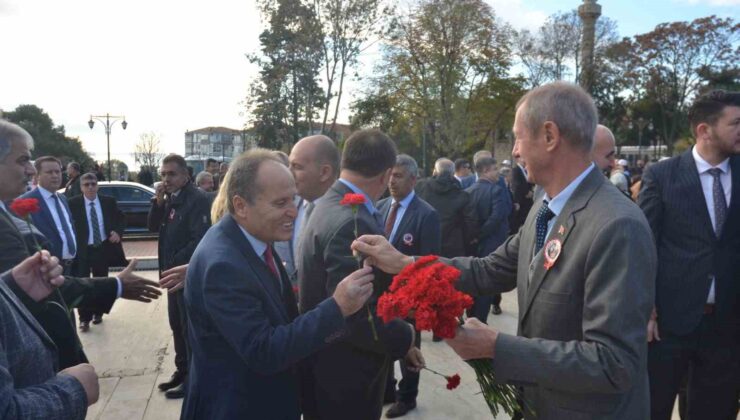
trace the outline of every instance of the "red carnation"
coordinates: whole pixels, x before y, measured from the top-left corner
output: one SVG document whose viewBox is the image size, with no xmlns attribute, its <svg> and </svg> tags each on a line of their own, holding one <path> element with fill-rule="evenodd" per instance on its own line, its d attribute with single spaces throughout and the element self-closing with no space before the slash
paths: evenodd
<svg viewBox="0 0 740 420">
<path fill-rule="evenodd" d="M 396 318 L 406 318 L 413 310 L 415 325 L 417 330 L 433 331 L 435 336 L 446 338 L 454 338 L 461 317 L 466 309 L 472 306 L 473 302 L 472 298 L 454 288 L 454 282 L 458 280 L 460 273 L 456 268 L 438 262 L 436 256 L 426 256 L 405 268 L 395 277 L 389 289 L 378 299 L 377 313 L 386 323 Z"/>
<path fill-rule="evenodd" d="M 446 386 L 448 390 L 452 390 L 456 388 L 460 385 L 461 379 L 459 375 L 460 374 L 455 374 L 452 376 L 448 376 L 446 377 L 447 381 L 447 385 Z"/>
<path fill-rule="evenodd" d="M 21 218 L 25 219 L 31 214 L 40 211 L 39 203 L 37 199 L 33 198 L 23 199 L 19 198 L 14 200 L 10 205 L 10 209 L 17 215 Z"/>
<path fill-rule="evenodd" d="M 362 194 L 346 193 L 340 203 L 340 205 L 348 205 L 353 206 L 365 204 L 366 200 L 365 196 Z"/>
</svg>

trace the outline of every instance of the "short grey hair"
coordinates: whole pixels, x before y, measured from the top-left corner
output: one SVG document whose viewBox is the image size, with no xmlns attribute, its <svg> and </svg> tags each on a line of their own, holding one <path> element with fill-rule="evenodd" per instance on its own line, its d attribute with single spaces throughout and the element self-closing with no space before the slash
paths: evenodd
<svg viewBox="0 0 740 420">
<path fill-rule="evenodd" d="M 206 171 L 201 171 L 196 175 L 195 182 L 198 187 L 205 178 L 210 177 L 213 179 L 213 175 L 210 173 Z"/>
<path fill-rule="evenodd" d="M 476 173 L 481 173 L 491 167 L 496 165 L 496 161 L 493 157 L 489 156 L 483 156 L 479 157 L 475 164 L 475 169 Z"/>
<path fill-rule="evenodd" d="M 235 210 L 233 203 L 233 197 L 238 195 L 244 199 L 250 204 L 254 204 L 254 200 L 261 191 L 257 182 L 257 177 L 259 169 L 264 162 L 271 161 L 284 165 L 279 156 L 273 151 L 262 148 L 255 148 L 244 153 L 232 162 L 226 176 L 228 180 L 226 186 L 226 198 L 229 213 L 234 214 Z"/>
<path fill-rule="evenodd" d="M 404 168 L 409 174 L 415 178 L 418 177 L 418 167 L 417 163 L 414 158 L 405 154 L 401 154 L 396 157 L 396 166 L 400 166 Z"/>
<path fill-rule="evenodd" d="M 475 167 L 480 159 L 486 157 L 492 157 L 492 153 L 490 151 L 484 150 L 479 150 L 474 154 L 473 159 L 473 166 Z M 477 168 L 476 171 L 477 173 Z"/>
<path fill-rule="evenodd" d="M 435 161 L 434 170 L 437 176 L 446 175 L 450 175 L 450 176 L 454 174 L 454 162 L 447 158 L 440 158 Z"/>
<path fill-rule="evenodd" d="M 14 141 L 24 141 L 29 149 L 33 149 L 34 143 L 30 134 L 24 129 L 18 125 L 5 120 L 0 119 L 0 162 L 4 162 L 7 157 L 11 152 Z"/>
<path fill-rule="evenodd" d="M 573 146 L 587 153 L 591 153 L 596 126 L 598 122 L 598 113 L 593 100 L 589 94 L 577 85 L 565 82 L 554 82 L 536 88 L 530 91 L 519 100 L 516 107 L 517 111 L 523 106 L 521 115 L 524 126 L 532 133 L 537 134 L 543 124 L 547 121 L 551 121 L 556 124 L 563 138 Z"/>
</svg>

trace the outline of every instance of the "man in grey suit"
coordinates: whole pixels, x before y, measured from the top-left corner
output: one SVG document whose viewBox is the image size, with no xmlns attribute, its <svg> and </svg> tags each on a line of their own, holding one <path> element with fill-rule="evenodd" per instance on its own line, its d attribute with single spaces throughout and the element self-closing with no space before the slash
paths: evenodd
<svg viewBox="0 0 740 420">
<path fill-rule="evenodd" d="M 302 258 L 299 267 L 299 306 L 302 314 L 312 310 L 333 293 L 339 281 L 358 268 L 358 262 L 349 247 L 355 238 L 355 225 L 359 233 L 383 234 L 383 218 L 374 205 L 386 189 L 396 158 L 396 147 L 388 136 L 377 130 L 362 130 L 352 134 L 345 143 L 342 157 L 340 177 L 318 203 L 301 238 Z M 419 352 L 414 345 L 414 327 L 399 319 L 385 325 L 374 316 L 377 298 L 390 285 L 391 277 L 376 271 L 374 295 L 368 302 L 370 314 L 364 309 L 347 319 L 347 324 L 339 338 L 307 360 L 307 379 L 304 385 L 304 418 L 328 420 L 337 419 L 374 420 L 380 418 L 387 375 L 392 361 Z M 356 216 L 349 206 L 340 205 L 340 201 L 348 192 L 365 196 L 365 204 L 358 205 Z M 372 314 L 373 329 L 367 319 Z M 412 359 L 411 365 L 418 366 Z"/>
<path fill-rule="evenodd" d="M 475 319 L 469 319 L 448 344 L 464 359 L 492 358 L 497 381 L 523 387 L 525 402 L 538 419 L 646 419 L 650 409 L 647 370 L 646 326 L 652 309 L 656 268 L 656 253 L 648 223 L 638 207 L 609 184 L 592 163 L 590 154 L 598 115 L 592 99 L 581 88 L 560 82 L 538 87 L 527 94 L 518 102 L 514 127 L 522 157 L 526 160 L 529 179 L 543 188 L 545 200 L 538 200 L 521 230 L 486 258 L 457 258 L 445 261 L 462 270 L 458 288 L 473 295 L 489 295 L 517 288 L 519 309 L 518 335 L 514 336 L 495 331 Z M 386 272 L 397 272 L 414 259 L 401 255 L 381 237 L 362 237 L 352 247 L 370 257 L 371 261 Z"/>
</svg>

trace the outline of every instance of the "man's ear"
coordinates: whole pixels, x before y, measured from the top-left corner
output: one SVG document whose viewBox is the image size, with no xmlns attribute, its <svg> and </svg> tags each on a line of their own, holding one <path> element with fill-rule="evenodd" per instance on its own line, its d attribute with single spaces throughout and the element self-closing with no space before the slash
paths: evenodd
<svg viewBox="0 0 740 420">
<path fill-rule="evenodd" d="M 545 137 L 546 149 L 549 151 L 555 150 L 559 145 L 562 139 L 561 138 L 558 126 L 554 122 L 550 121 L 546 121 L 543 125 L 543 129 Z"/>
<path fill-rule="evenodd" d="M 332 177 L 333 173 L 333 168 L 328 164 L 321 164 L 320 167 L 319 176 L 319 180 L 323 183 L 327 181 Z"/>
<path fill-rule="evenodd" d="M 696 126 L 695 130 L 695 134 L 697 142 L 700 140 L 704 141 L 708 141 L 711 137 L 712 131 L 712 126 L 706 122 L 702 122 Z"/>
<path fill-rule="evenodd" d="M 234 208 L 234 212 L 237 217 L 242 219 L 246 219 L 249 214 L 249 206 L 245 199 L 240 196 L 236 195 L 231 199 Z"/>
</svg>

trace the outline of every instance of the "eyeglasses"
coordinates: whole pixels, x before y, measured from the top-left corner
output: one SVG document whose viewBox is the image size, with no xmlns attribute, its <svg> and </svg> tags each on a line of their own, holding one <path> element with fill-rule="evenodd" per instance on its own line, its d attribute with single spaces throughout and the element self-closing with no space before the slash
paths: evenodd
<svg viewBox="0 0 740 420">
<path fill-rule="evenodd" d="M 97 183 L 95 182 L 92 182 L 88 183 L 83 183 L 82 186 L 85 187 L 90 187 L 97 186 Z"/>
</svg>

